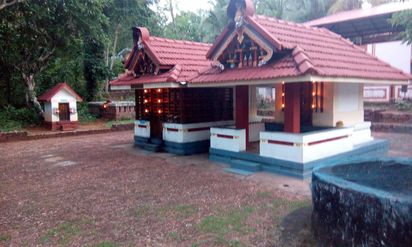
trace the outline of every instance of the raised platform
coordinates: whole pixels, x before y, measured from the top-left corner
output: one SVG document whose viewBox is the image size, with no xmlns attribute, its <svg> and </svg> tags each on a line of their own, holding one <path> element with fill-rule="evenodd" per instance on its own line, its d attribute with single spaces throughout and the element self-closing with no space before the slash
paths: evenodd
<svg viewBox="0 0 412 247">
<path fill-rule="evenodd" d="M 260 154 L 244 152 L 234 152 L 210 148 L 209 153 L 209 160 L 230 164 L 232 169 L 243 169 L 249 172 L 263 171 L 281 174 L 303 179 L 311 176 L 313 170 L 321 167 L 339 164 L 351 161 L 355 161 L 358 159 L 371 157 L 375 158 L 383 156 L 388 151 L 389 145 L 386 140 L 375 140 L 355 146 L 353 150 L 326 158 L 305 163 L 300 163 L 260 156 Z M 251 167 L 251 169 L 244 169 L 244 167 Z M 257 163 L 261 166 L 256 167 Z"/>
</svg>

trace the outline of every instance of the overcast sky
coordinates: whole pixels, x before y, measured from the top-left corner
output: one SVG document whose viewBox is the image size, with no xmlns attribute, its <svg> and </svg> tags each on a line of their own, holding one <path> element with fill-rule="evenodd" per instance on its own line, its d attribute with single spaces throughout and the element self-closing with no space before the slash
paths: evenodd
<svg viewBox="0 0 412 247">
<path fill-rule="evenodd" d="M 208 2 L 210 1 L 208 0 L 173 0 L 174 5 L 177 6 L 178 10 L 183 11 L 190 11 L 195 12 L 200 9 L 202 9 L 207 10 L 211 8 L 211 6 Z M 162 4 L 162 5 L 167 3 L 167 0 L 160 0 L 160 4 Z"/>
</svg>

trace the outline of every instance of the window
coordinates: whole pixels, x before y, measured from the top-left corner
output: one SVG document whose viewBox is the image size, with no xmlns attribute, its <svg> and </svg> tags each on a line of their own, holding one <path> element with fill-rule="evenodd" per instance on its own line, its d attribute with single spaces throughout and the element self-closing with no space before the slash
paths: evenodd
<svg viewBox="0 0 412 247">
<path fill-rule="evenodd" d="M 257 112 L 257 116 L 266 117 L 270 117 L 274 116 L 275 107 L 276 89 L 271 87 L 257 87 L 256 90 L 256 98 Z"/>
</svg>

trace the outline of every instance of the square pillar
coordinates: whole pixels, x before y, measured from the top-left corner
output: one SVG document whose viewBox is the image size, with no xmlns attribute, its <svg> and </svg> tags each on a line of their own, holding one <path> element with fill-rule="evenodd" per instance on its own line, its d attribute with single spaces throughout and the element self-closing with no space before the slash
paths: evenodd
<svg viewBox="0 0 412 247">
<path fill-rule="evenodd" d="M 246 144 L 248 144 L 249 140 L 248 141 L 249 133 L 249 86 L 247 85 L 245 86 L 236 86 L 235 89 L 235 98 L 236 96 L 235 105 L 235 127 L 239 129 L 245 129 L 246 131 Z"/>
<path fill-rule="evenodd" d="M 300 133 L 300 124 L 301 118 L 300 120 L 301 92 L 301 87 L 300 83 L 285 83 L 285 97 L 284 120 L 284 132 L 295 133 Z"/>
</svg>

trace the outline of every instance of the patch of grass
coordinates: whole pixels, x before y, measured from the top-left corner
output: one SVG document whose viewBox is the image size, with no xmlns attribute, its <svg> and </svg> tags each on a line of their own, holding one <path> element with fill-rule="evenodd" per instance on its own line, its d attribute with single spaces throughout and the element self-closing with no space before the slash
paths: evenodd
<svg viewBox="0 0 412 247">
<path fill-rule="evenodd" d="M 170 238 L 174 239 L 174 240 L 179 242 L 183 240 L 183 237 L 177 232 L 170 232 L 169 235 Z"/>
<path fill-rule="evenodd" d="M 139 206 L 135 208 L 134 212 L 134 216 L 138 219 L 142 218 L 143 217 L 149 213 L 150 209 L 151 208 L 147 205 L 139 205 Z"/>
<path fill-rule="evenodd" d="M 231 232 L 246 233 L 249 231 L 245 224 L 246 221 L 254 209 L 251 207 L 247 207 L 240 209 L 235 209 L 215 215 L 209 216 L 203 219 L 197 226 L 198 230 L 205 233 L 213 234 L 215 237 L 215 242 L 218 244 L 226 244 L 230 246 L 231 241 L 226 241 L 226 235 Z M 232 242 L 233 246 L 242 246 L 240 245 L 234 245 L 238 242 Z"/>
<path fill-rule="evenodd" d="M 197 208 L 193 205 L 180 204 L 180 205 L 169 206 L 161 208 L 160 208 L 158 212 L 159 216 L 163 216 L 169 213 L 170 213 L 177 216 L 179 218 L 186 218 L 192 215 L 197 212 Z"/>
<path fill-rule="evenodd" d="M 10 235 L 6 235 L 0 234 L 0 243 L 5 243 L 10 241 L 11 240 L 11 236 Z"/>
<path fill-rule="evenodd" d="M 56 238 L 58 243 L 62 246 L 66 246 L 70 244 L 71 239 L 80 233 L 81 229 L 80 226 L 74 223 L 70 222 L 64 222 L 49 230 L 44 236 L 40 238 L 40 243 L 45 244 Z"/>
<path fill-rule="evenodd" d="M 132 119 L 128 119 L 126 120 L 121 120 L 115 121 L 115 120 L 107 122 L 106 124 L 105 122 L 105 126 L 108 128 L 112 128 L 113 125 L 121 125 L 134 123 L 134 120 Z"/>
<path fill-rule="evenodd" d="M 261 192 L 263 191 L 260 191 L 256 193 L 256 197 L 259 198 L 263 199 L 268 198 L 272 197 L 271 196 L 271 193 L 267 191 Z"/>
</svg>

